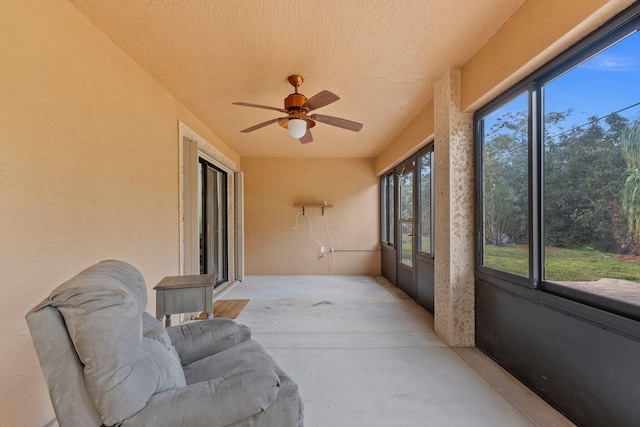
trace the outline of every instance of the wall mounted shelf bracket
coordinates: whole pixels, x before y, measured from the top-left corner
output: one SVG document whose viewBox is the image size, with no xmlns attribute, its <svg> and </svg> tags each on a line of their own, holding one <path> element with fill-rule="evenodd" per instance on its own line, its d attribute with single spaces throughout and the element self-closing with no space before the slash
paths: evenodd
<svg viewBox="0 0 640 427">
<path fill-rule="evenodd" d="M 307 207 L 312 208 L 321 208 L 322 210 L 322 215 L 326 214 L 325 213 L 325 208 L 333 207 L 333 205 L 323 204 L 318 205 L 312 204 L 306 204 L 308 205 L 302 204 L 295 204 L 294 207 L 302 207 L 302 212 L 304 216 L 305 212 L 305 208 Z"/>
</svg>

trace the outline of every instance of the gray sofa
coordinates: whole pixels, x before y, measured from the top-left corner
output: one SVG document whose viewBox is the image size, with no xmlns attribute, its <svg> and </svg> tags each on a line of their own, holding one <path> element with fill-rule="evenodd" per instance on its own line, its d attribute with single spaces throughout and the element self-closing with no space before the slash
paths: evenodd
<svg viewBox="0 0 640 427">
<path fill-rule="evenodd" d="M 295 382 L 283 372 L 258 342 L 251 341 L 249 328 L 228 319 L 213 319 L 166 328 L 156 319 L 145 311 L 147 289 L 141 273 L 134 267 L 122 261 L 104 261 L 87 269 L 54 290 L 46 299 L 27 314 L 26 318 L 60 426 L 220 426 L 246 426 L 301 427 L 303 423 L 303 406 Z"/>
</svg>

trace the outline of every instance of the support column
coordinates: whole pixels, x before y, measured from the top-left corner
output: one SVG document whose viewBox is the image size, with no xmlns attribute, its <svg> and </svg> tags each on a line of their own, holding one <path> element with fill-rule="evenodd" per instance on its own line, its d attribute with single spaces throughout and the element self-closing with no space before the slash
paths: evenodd
<svg viewBox="0 0 640 427">
<path fill-rule="evenodd" d="M 475 321 L 474 316 L 474 209 L 473 114 L 460 112 L 460 70 L 448 70 L 441 80 L 436 83 L 434 97 L 434 122 L 435 140 L 434 145 L 435 175 L 435 301 L 434 305 L 435 323 L 435 333 L 450 346 L 457 347 L 474 346 Z"/>
</svg>

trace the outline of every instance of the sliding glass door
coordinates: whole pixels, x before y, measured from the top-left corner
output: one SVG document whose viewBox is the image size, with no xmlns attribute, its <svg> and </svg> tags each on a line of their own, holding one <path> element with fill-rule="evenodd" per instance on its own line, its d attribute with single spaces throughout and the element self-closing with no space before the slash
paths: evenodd
<svg viewBox="0 0 640 427">
<path fill-rule="evenodd" d="M 227 201 L 227 173 L 201 158 L 199 165 L 199 197 L 198 201 L 200 248 L 200 274 L 214 274 L 216 278 L 216 286 L 228 280 L 227 225 L 228 212 Z"/>
</svg>

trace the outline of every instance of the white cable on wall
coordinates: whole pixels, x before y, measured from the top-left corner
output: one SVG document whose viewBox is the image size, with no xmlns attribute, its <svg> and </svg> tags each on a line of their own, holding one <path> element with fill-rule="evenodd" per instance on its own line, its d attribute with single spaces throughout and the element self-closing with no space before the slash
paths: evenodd
<svg viewBox="0 0 640 427">
<path fill-rule="evenodd" d="M 301 211 L 296 214 L 295 221 L 295 226 L 291 229 L 296 229 L 298 225 L 298 215 L 302 214 L 307 218 L 309 226 L 309 230 L 311 235 L 313 238 L 320 246 L 322 248 L 324 247 L 323 243 L 318 240 L 315 236 L 312 229 L 311 222 L 308 216 L 302 211 Z"/>
<path fill-rule="evenodd" d="M 324 219 L 325 227 L 330 244 L 330 251 L 332 258 L 332 271 L 335 271 L 335 253 L 333 244 L 328 227 L 327 218 L 327 214 L 323 215 Z"/>
</svg>

